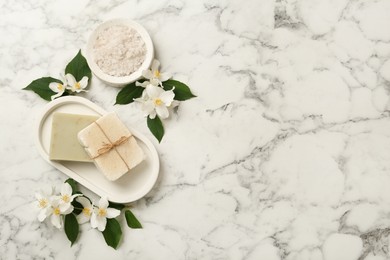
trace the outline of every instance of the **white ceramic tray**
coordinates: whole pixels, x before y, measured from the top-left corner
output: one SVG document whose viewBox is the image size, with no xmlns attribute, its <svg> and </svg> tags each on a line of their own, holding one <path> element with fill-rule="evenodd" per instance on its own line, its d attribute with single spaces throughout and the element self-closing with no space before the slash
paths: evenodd
<svg viewBox="0 0 390 260">
<path fill-rule="evenodd" d="M 138 200 L 147 194 L 153 187 L 157 179 L 159 171 L 159 161 L 157 151 L 151 142 L 140 133 L 133 129 L 128 127 L 145 153 L 145 160 L 125 175 L 113 182 L 107 180 L 99 171 L 93 163 L 83 162 L 57 161 L 50 161 L 49 156 L 50 142 L 51 136 L 52 116 L 54 112 L 59 112 L 102 116 L 106 111 L 90 101 L 84 98 L 78 97 L 61 97 L 49 103 L 39 117 L 38 122 L 36 136 L 36 145 L 42 157 L 56 168 L 93 192 L 102 197 L 105 196 L 110 201 L 120 203 L 129 203 Z"/>
</svg>

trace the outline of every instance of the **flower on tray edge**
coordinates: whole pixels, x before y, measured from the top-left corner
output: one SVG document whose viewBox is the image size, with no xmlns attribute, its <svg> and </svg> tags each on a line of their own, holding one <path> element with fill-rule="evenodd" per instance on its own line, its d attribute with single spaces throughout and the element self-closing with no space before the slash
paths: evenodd
<svg viewBox="0 0 390 260">
<path fill-rule="evenodd" d="M 180 101 L 184 101 L 194 97 L 196 97 L 187 85 L 179 81 L 171 79 L 169 74 L 159 70 L 160 62 L 155 59 L 152 63 L 151 70 L 144 70 L 142 74 L 144 78 L 136 82 L 127 85 L 118 92 L 115 104 L 121 104 L 121 105 L 133 103 L 134 101 L 139 104 L 141 109 L 147 118 L 147 125 L 149 129 L 160 143 L 164 135 L 164 128 L 161 119 L 165 119 L 169 117 L 169 110 L 179 105 Z"/>
<path fill-rule="evenodd" d="M 30 90 L 34 92 L 44 99 L 50 101 L 62 96 L 71 95 L 77 94 L 83 91 L 86 92 L 86 87 L 87 88 L 92 75 L 90 69 L 84 56 L 82 55 L 80 50 L 76 55 L 67 65 L 65 69 L 65 74 L 63 77 L 61 74 L 61 79 L 50 77 L 44 77 L 34 80 L 26 87 L 22 90 Z"/>
<path fill-rule="evenodd" d="M 95 204 L 85 195 L 78 191 L 76 182 L 72 179 L 68 179 L 62 185 L 60 194 L 55 194 L 55 189 L 53 188 L 49 191 L 42 191 L 35 194 L 36 201 L 33 203 L 38 210 L 38 220 L 42 222 L 50 217 L 51 222 L 56 228 L 60 229 L 64 228 L 65 233 L 72 245 L 76 240 L 79 234 L 79 225 L 90 222 L 92 228 L 97 228 L 102 234 L 107 244 L 115 249 L 117 248 L 122 236 L 122 231 L 119 223 L 116 217 L 120 216 L 123 209 L 127 225 L 131 228 L 138 229 L 143 227 L 132 212 L 123 204 L 109 202 L 104 196 Z"/>
</svg>

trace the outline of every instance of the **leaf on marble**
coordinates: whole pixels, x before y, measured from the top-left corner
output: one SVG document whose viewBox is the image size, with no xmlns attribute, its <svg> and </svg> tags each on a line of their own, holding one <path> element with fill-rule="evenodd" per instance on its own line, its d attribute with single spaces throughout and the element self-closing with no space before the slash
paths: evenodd
<svg viewBox="0 0 390 260">
<path fill-rule="evenodd" d="M 49 87 L 49 84 L 53 82 L 62 83 L 59 79 L 57 79 L 50 77 L 42 77 L 31 82 L 27 87 L 23 88 L 23 90 L 30 90 L 34 92 L 40 96 L 42 98 L 46 100 L 51 101 L 51 96 L 55 95 L 56 93 L 52 91 Z"/>
<path fill-rule="evenodd" d="M 121 89 L 116 98 L 116 103 L 114 104 L 128 104 L 134 102 L 134 99 L 137 98 L 141 97 L 142 93 L 144 90 L 144 88 L 139 86 L 138 85 L 137 87 L 135 82 L 132 83 L 127 85 Z"/>
<path fill-rule="evenodd" d="M 122 235 L 122 231 L 119 222 L 114 218 L 110 219 L 107 219 L 107 223 L 105 229 L 102 233 L 107 244 L 115 249 L 118 247 Z"/>
<path fill-rule="evenodd" d="M 71 214 L 65 215 L 64 228 L 65 232 L 67 237 L 71 243 L 72 246 L 74 242 L 75 242 L 78 236 L 79 232 L 79 225 L 77 220 L 74 214 L 73 213 L 69 213 Z"/>
<path fill-rule="evenodd" d="M 156 137 L 160 143 L 164 135 L 164 128 L 160 119 L 156 114 L 156 117 L 153 119 L 151 119 L 148 115 L 147 120 L 147 125 L 150 130 L 155 137 Z"/>
<path fill-rule="evenodd" d="M 81 49 L 76 55 L 68 64 L 65 69 L 65 74 L 69 74 L 68 73 L 73 75 L 77 81 L 79 81 L 85 76 L 87 76 L 89 80 L 88 82 L 90 82 L 91 76 L 91 71 L 85 58 L 81 53 Z"/>
<path fill-rule="evenodd" d="M 135 229 L 142 229 L 142 225 L 141 224 L 131 211 L 129 209 L 125 211 L 125 216 L 127 224 L 130 228 Z"/>
<path fill-rule="evenodd" d="M 110 208 L 114 208 L 120 210 L 122 210 L 125 206 L 124 204 L 111 202 L 109 200 L 109 206 Z"/>
<path fill-rule="evenodd" d="M 162 81 L 163 88 L 166 90 L 170 90 L 174 87 L 173 91 L 175 94 L 175 100 L 182 101 L 192 98 L 197 96 L 193 94 L 190 89 L 187 85 L 181 82 L 176 80 L 171 79 L 163 82 Z"/>
</svg>

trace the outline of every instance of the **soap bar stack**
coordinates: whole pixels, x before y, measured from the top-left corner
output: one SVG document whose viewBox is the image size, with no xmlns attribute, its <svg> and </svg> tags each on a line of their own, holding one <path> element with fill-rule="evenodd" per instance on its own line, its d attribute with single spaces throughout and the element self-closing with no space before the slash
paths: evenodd
<svg viewBox="0 0 390 260">
<path fill-rule="evenodd" d="M 115 113 L 110 113 L 103 116 L 82 130 L 78 134 L 78 140 L 88 154 L 93 160 L 95 164 L 109 180 L 113 181 L 118 179 L 141 162 L 144 158 L 144 154 L 142 150 L 138 145 L 134 137 L 124 124 L 120 120 Z"/>
<path fill-rule="evenodd" d="M 49 158 L 53 160 L 85 162 L 94 162 L 97 167 L 105 176 L 109 181 L 115 181 L 144 160 L 145 155 L 135 138 L 127 128 L 120 120 L 115 113 L 110 113 L 100 117 L 88 115 L 82 115 L 62 113 L 53 113 L 51 140 Z"/>
</svg>

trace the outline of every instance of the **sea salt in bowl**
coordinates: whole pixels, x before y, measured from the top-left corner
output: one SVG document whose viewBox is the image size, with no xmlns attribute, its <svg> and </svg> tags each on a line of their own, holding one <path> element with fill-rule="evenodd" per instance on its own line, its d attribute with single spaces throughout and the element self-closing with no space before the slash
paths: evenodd
<svg viewBox="0 0 390 260">
<path fill-rule="evenodd" d="M 86 58 L 91 71 L 100 79 L 111 86 L 120 87 L 133 82 L 141 78 L 143 70 L 147 70 L 150 66 L 154 57 L 154 50 L 152 41 L 150 36 L 143 26 L 131 20 L 125 19 L 113 19 L 100 24 L 92 33 L 87 44 L 86 53 Z"/>
</svg>

